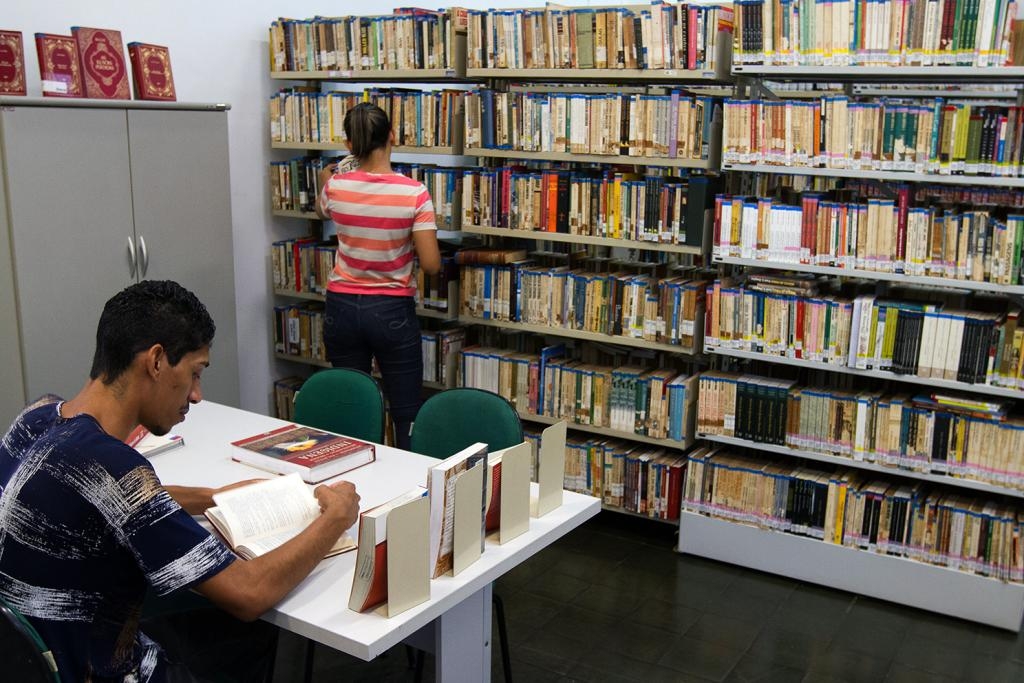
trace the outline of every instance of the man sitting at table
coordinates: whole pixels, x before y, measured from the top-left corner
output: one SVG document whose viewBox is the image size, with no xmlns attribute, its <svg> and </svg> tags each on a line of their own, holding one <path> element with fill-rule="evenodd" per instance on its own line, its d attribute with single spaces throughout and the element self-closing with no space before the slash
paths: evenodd
<svg viewBox="0 0 1024 683">
<path fill-rule="evenodd" d="M 314 490 L 323 514 L 305 531 L 279 549 L 251 561 L 240 560 L 191 518 L 212 504 L 213 489 L 163 486 L 148 461 L 122 441 L 139 423 L 160 436 L 185 419 L 189 406 L 202 400 L 201 377 L 208 364 L 215 326 L 204 305 L 191 293 L 172 281 L 145 281 L 121 291 L 106 303 L 99 322 L 93 366 L 84 388 L 70 401 L 48 396 L 27 407 L 0 441 L 0 596 L 26 616 L 53 651 L 62 680 L 141 681 L 188 680 L 188 672 L 167 661 L 160 647 L 138 629 L 142 604 L 148 585 L 159 596 L 191 587 L 239 620 L 255 620 L 303 580 L 357 516 L 359 495 L 348 481 Z"/>
</svg>

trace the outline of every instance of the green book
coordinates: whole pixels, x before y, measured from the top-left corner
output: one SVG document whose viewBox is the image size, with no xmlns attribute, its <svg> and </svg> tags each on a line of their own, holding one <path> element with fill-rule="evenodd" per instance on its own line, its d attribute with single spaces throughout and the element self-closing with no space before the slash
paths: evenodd
<svg viewBox="0 0 1024 683">
<path fill-rule="evenodd" d="M 886 105 L 883 116 L 883 126 L 881 151 L 881 158 L 885 161 L 891 161 L 893 157 L 893 145 L 895 133 L 896 117 L 895 105 Z"/>
<path fill-rule="evenodd" d="M 983 124 L 983 118 L 980 114 L 972 114 L 969 121 L 967 136 L 966 164 L 976 164 L 980 163 L 981 147 L 981 143 Z"/>
<path fill-rule="evenodd" d="M 594 27 L 596 11 L 592 9 L 575 10 L 577 65 L 579 69 L 594 69 Z"/>
</svg>

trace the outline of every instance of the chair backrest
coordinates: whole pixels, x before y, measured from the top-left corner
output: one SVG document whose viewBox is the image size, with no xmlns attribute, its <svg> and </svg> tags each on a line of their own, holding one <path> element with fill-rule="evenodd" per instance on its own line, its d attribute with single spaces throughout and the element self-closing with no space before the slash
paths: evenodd
<svg viewBox="0 0 1024 683">
<path fill-rule="evenodd" d="M 0 652 L 4 653 L 3 671 L 5 679 L 29 682 L 46 682 L 59 681 L 56 663 L 51 652 L 30 622 L 15 608 L 0 599 Z"/>
<path fill-rule="evenodd" d="M 445 458 L 477 442 L 487 443 L 490 450 L 498 450 L 521 443 L 524 437 L 521 422 L 515 410 L 507 400 L 492 392 L 471 388 L 455 388 L 439 392 L 425 401 L 417 414 L 412 428 L 411 441 L 411 451 L 436 458 Z"/>
<path fill-rule="evenodd" d="M 315 373 L 302 386 L 295 399 L 294 419 L 297 423 L 377 443 L 383 443 L 385 422 L 384 401 L 379 385 L 370 375 L 354 369 L 332 368 Z"/>
</svg>

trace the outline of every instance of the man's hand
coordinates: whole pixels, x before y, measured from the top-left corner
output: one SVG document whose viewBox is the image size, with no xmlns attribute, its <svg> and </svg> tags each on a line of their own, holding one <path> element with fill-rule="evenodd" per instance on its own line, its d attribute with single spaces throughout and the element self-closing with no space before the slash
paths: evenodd
<svg viewBox="0 0 1024 683">
<path fill-rule="evenodd" d="M 342 530 L 347 529 L 353 525 L 358 517 L 360 496 L 356 492 L 355 486 L 346 480 L 329 485 L 321 485 L 314 490 L 314 494 L 318 501 L 323 515 L 341 525 Z"/>
</svg>

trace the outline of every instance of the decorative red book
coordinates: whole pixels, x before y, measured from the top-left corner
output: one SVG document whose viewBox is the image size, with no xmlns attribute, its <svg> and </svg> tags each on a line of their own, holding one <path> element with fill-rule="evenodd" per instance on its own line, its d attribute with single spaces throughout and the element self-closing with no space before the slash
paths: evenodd
<svg viewBox="0 0 1024 683">
<path fill-rule="evenodd" d="M 26 95 L 26 84 L 24 54 L 22 35 L 20 31 L 10 31 L 0 30 L 0 94 L 9 95 Z"/>
<path fill-rule="evenodd" d="M 351 470 L 375 460 L 375 446 L 370 443 L 305 426 L 290 424 L 280 428 L 231 443 L 239 448 L 232 452 L 232 459 L 259 468 L 282 474 L 298 472 L 306 483 L 316 483 Z"/>
<path fill-rule="evenodd" d="M 90 98 L 103 99 L 131 99 L 122 39 L 119 31 L 81 27 L 72 27 L 71 31 L 78 45 L 85 95 Z"/>
<path fill-rule="evenodd" d="M 46 97 L 84 97 L 77 44 L 71 36 L 36 33 L 35 38 L 42 85 L 42 94 Z"/>
<path fill-rule="evenodd" d="M 132 70 L 135 98 L 141 100 L 175 101 L 176 97 L 168 47 L 136 42 L 132 42 L 127 45 Z"/>
</svg>

